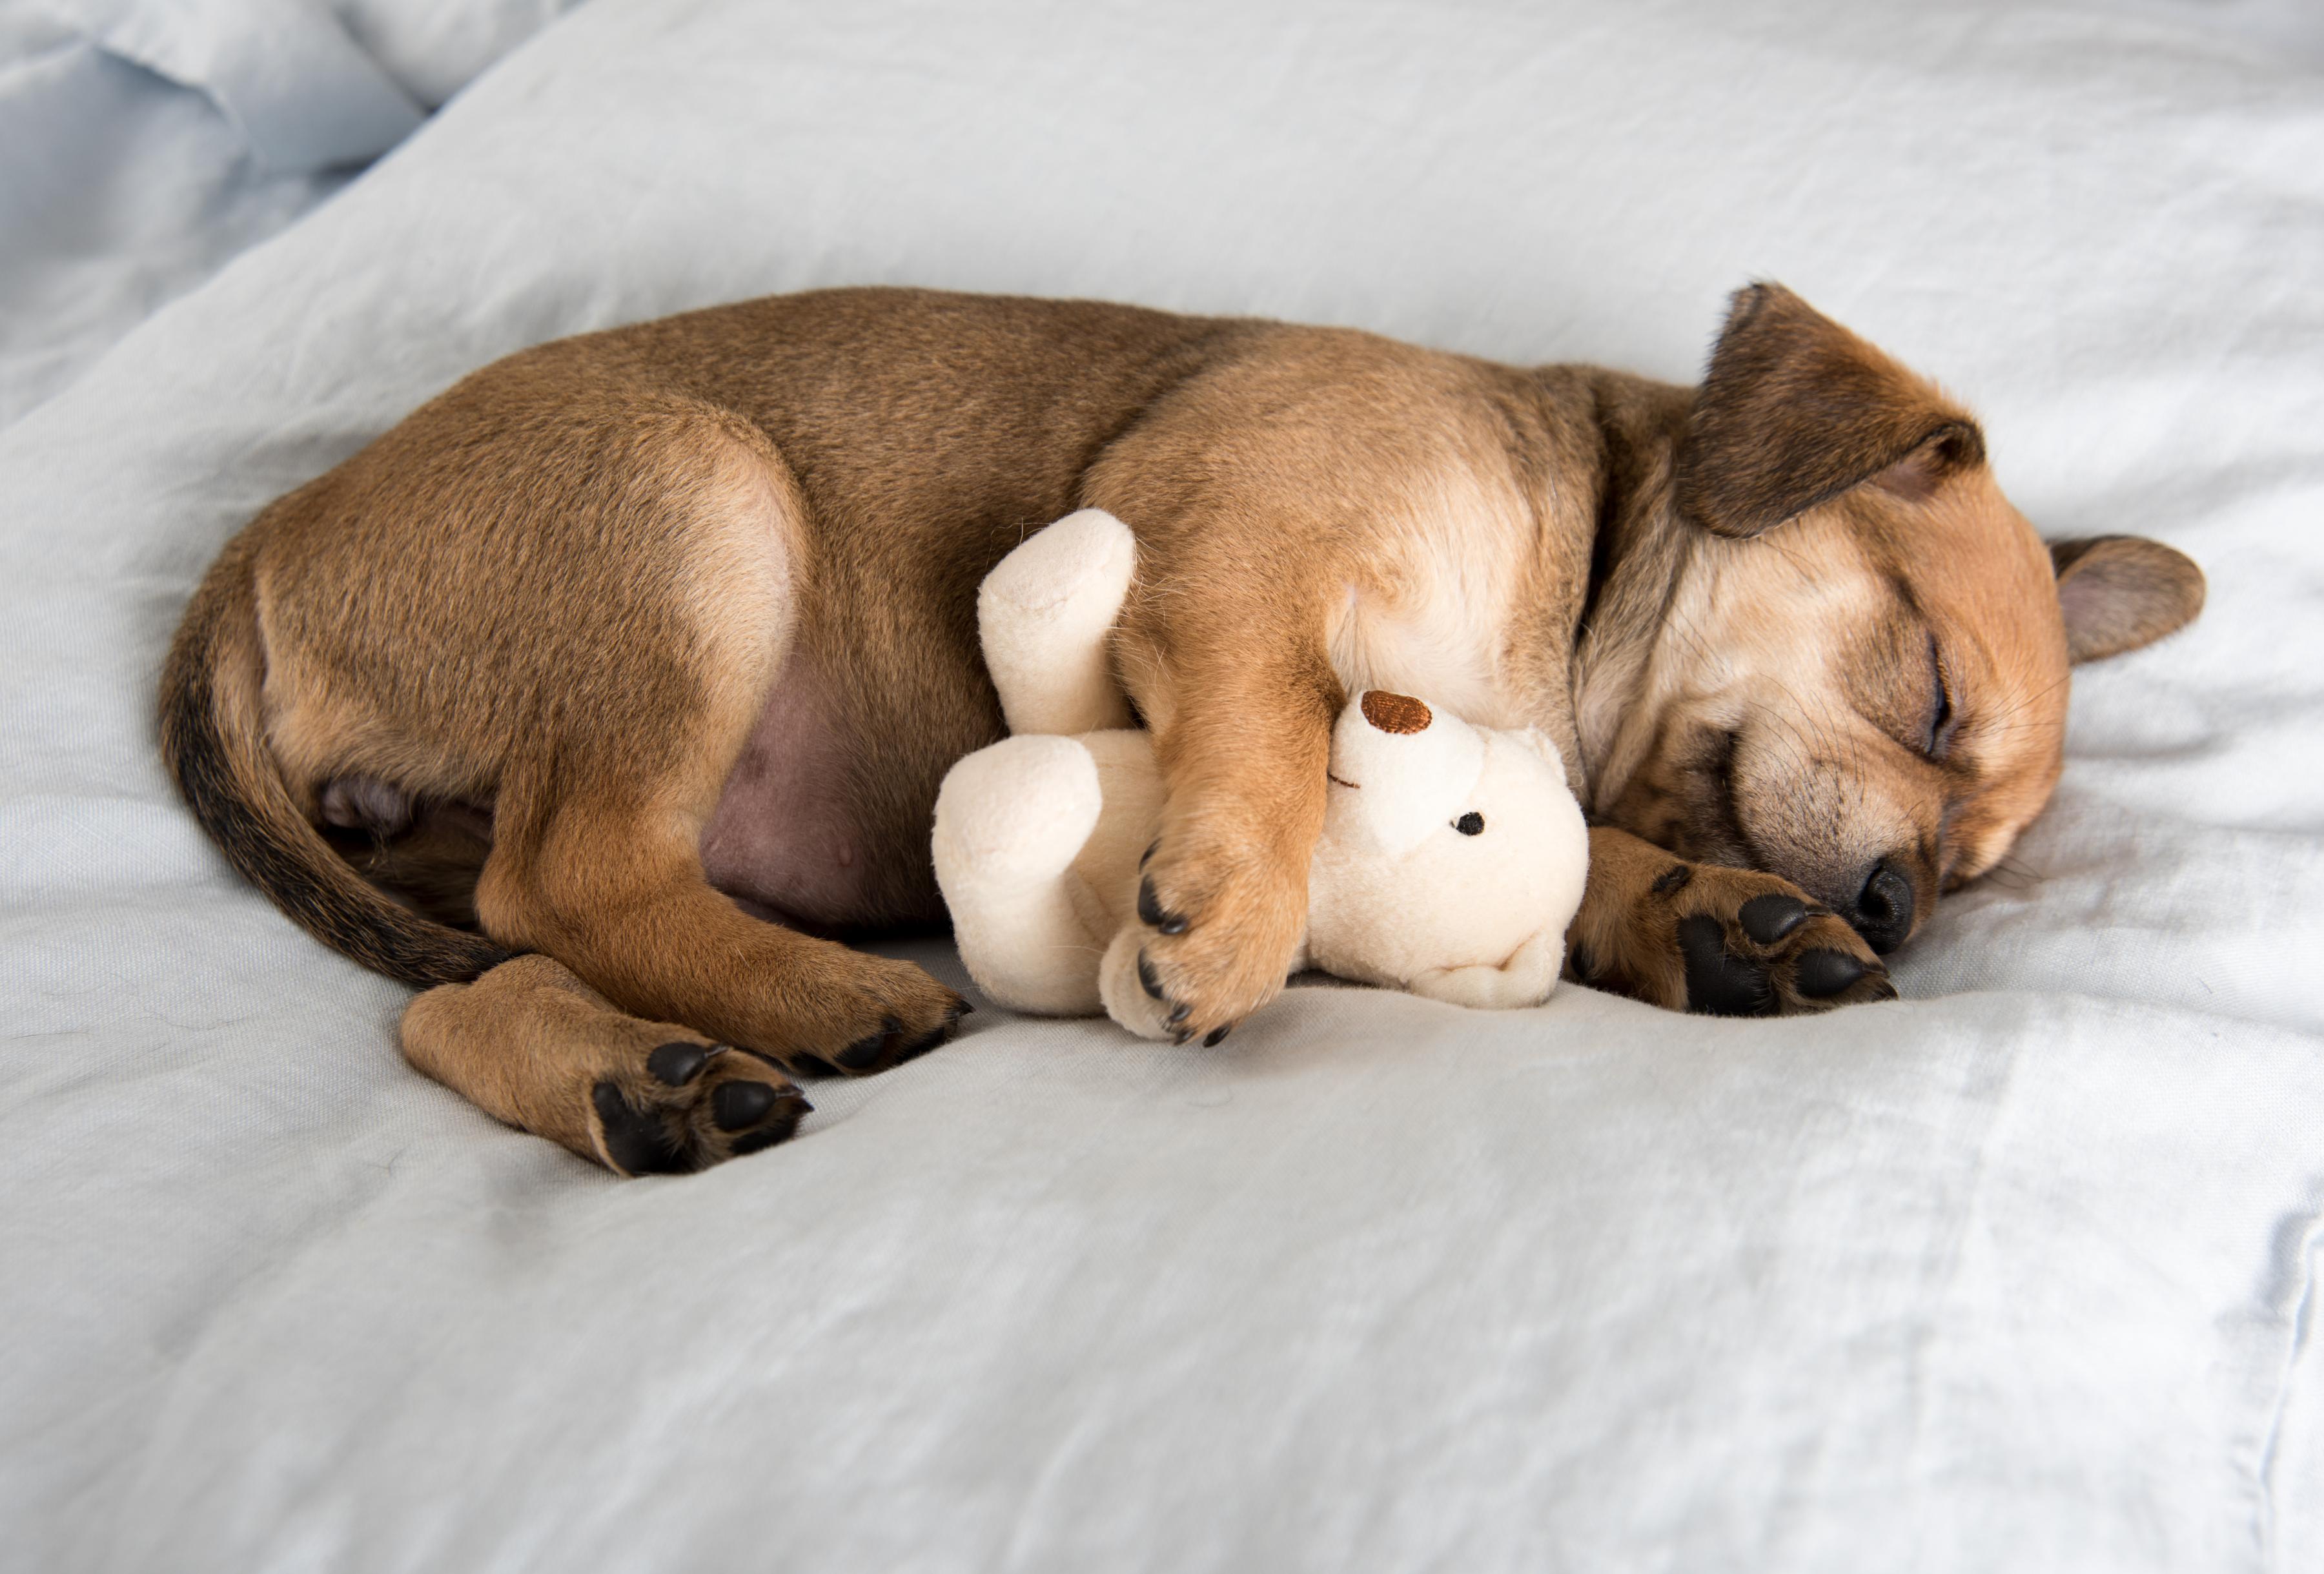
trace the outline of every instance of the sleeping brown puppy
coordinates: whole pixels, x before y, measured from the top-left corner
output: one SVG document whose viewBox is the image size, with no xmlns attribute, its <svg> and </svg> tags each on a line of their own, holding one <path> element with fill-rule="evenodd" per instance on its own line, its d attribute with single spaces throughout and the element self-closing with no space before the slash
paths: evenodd
<svg viewBox="0 0 2324 1574">
<path fill-rule="evenodd" d="M 1323 815 L 1330 728 L 1351 685 L 1426 694 L 1480 724 L 1547 728 L 1592 819 L 1591 869 L 1569 965 L 1582 980 L 1674 1008 L 1772 1015 L 1892 996 L 1879 956 L 1906 941 L 1944 891 L 1988 870 L 2045 802 L 2059 774 L 2069 664 L 2146 644 L 2197 613 L 2204 582 L 2179 553 L 2135 538 L 2044 545 L 1994 484 L 1977 425 L 1929 385 L 1775 285 L 1738 293 L 1699 390 L 1582 366 L 1509 367 L 1342 331 L 1061 302 L 865 289 L 763 299 L 542 345 L 475 373 L 336 469 L 273 503 L 227 547 L 192 601 L 162 680 L 162 744 L 187 799 L 234 864 L 326 944 L 428 991 L 404 1019 L 409 1058 L 492 1113 L 626 1173 L 696 1167 L 779 1141 L 807 1106 L 782 1072 L 875 1072 L 939 1043 L 965 1004 L 920 971 L 831 937 L 942 922 L 929 852 L 930 806 L 949 764 L 1002 733 L 973 624 L 979 581 L 1026 531 L 1085 505 L 1110 509 L 1138 533 L 1140 578 L 1114 641 L 1118 672 L 1157 742 L 1171 796 L 1140 897 L 1150 975 L 1185 1034 L 1214 1041 L 1282 987 Z"/>
</svg>

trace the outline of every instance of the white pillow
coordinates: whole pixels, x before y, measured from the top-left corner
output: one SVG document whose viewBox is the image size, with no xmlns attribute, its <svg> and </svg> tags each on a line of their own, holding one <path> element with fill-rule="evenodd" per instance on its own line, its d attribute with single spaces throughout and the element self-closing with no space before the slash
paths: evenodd
<svg viewBox="0 0 2324 1574">
<path fill-rule="evenodd" d="M 411 97 L 429 110 L 440 105 L 529 36 L 577 4 L 579 0 L 328 0 L 346 30 Z"/>
<path fill-rule="evenodd" d="M 107 51 L 208 97 L 243 135 L 263 165 L 276 172 L 318 170 L 367 161 L 407 136 L 424 117 L 418 105 L 360 49 L 328 12 L 309 0 L 46 0 L 49 13 Z"/>
</svg>

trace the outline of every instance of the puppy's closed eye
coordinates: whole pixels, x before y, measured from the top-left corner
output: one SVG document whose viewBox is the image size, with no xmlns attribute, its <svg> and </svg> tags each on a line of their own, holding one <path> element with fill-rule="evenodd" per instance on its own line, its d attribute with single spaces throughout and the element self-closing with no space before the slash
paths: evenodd
<svg viewBox="0 0 2324 1574">
<path fill-rule="evenodd" d="M 1932 632 L 1929 640 L 1930 667 L 1932 675 L 1932 696 L 1921 751 L 1932 760 L 1942 760 L 1949 752 L 1959 719 L 1941 650 Z"/>
</svg>

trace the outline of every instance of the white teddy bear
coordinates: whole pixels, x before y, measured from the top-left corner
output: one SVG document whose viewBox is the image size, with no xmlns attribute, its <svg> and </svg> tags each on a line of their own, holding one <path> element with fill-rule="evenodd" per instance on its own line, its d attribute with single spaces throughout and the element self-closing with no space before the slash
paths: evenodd
<svg viewBox="0 0 2324 1574">
<path fill-rule="evenodd" d="M 1141 856 L 1157 833 L 1166 790 L 1148 733 L 1136 729 L 1111 672 L 1106 640 L 1135 574 L 1136 544 L 1130 529 L 1104 511 L 1083 510 L 1031 536 L 990 573 L 979 594 L 980 633 L 1012 737 L 959 760 L 942 785 L 935 815 L 935 866 L 966 969 L 992 999 L 1019 1011 L 1061 1015 L 1107 1014 L 1148 1039 L 1179 1036 L 1138 976 L 1142 928 L 1134 913 Z M 1310 868 L 1308 927 L 1293 965 L 1473 1007 L 1538 1005 L 1554 990 L 1587 869 L 1587 833 L 1555 748 L 1540 732 L 1480 730 L 1410 697 L 1372 689 L 1348 704 L 1333 730 L 1326 823 Z"/>
</svg>

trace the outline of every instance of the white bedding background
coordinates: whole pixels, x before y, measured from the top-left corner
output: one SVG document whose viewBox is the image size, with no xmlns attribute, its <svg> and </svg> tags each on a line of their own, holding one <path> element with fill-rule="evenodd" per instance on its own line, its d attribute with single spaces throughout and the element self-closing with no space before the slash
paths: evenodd
<svg viewBox="0 0 2324 1574">
<path fill-rule="evenodd" d="M 0 1567 L 30 1569 L 1554 1569 L 2301 1570 L 2324 1567 L 2324 1366 L 2312 1334 L 2324 1180 L 2324 79 L 2292 7 L 1643 4 L 781 4 L 595 0 L 511 58 L 332 201 L 155 316 L 75 383 L 0 433 Z M 1595 358 L 1689 378 L 1730 287 L 1775 276 L 1942 381 L 1982 412 L 2005 483 L 2050 534 L 2144 531 L 2188 549 L 2210 573 L 2210 611 L 2182 638 L 2078 676 L 2065 784 L 2006 876 L 1950 901 L 1900 963 L 1901 1002 L 1785 1023 L 1686 1019 L 1573 988 L 1537 1012 L 1488 1016 L 1354 989 L 1300 988 L 1213 1053 L 982 1011 L 957 1045 L 868 1082 L 823 1083 L 798 1142 L 696 1177 L 619 1183 L 417 1078 L 392 1049 L 402 991 L 319 951 L 222 868 L 161 778 L 148 719 L 153 672 L 190 584 L 231 530 L 474 365 L 540 338 L 752 293 L 861 281 L 1073 294 L 1346 323 L 1508 359 Z M 2243 34 L 2190 24 L 2205 9 L 2260 16 Z"/>
<path fill-rule="evenodd" d="M 422 116 L 574 0 L 0 0 L 0 427 L 58 391 L 161 303 L 198 283 L 238 252 L 295 221 L 421 123 Z"/>
</svg>

